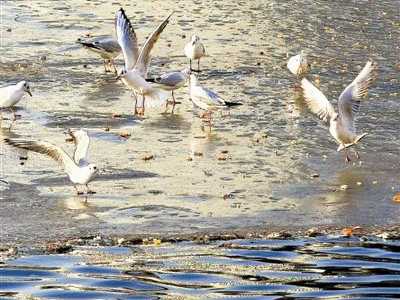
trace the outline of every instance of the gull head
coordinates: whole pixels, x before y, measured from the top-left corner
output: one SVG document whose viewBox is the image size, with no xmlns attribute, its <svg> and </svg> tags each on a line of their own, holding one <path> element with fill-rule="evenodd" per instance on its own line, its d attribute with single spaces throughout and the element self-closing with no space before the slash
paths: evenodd
<svg viewBox="0 0 400 300">
<path fill-rule="evenodd" d="M 98 173 L 98 167 L 94 164 L 90 164 L 89 163 L 88 168 L 90 172 L 91 176 L 90 176 L 91 178 Z"/>
<path fill-rule="evenodd" d="M 200 42 L 200 37 L 196 35 L 193 35 L 191 39 L 192 45 L 195 45 L 199 40 Z"/>
<path fill-rule="evenodd" d="M 25 92 L 28 93 L 32 98 L 32 95 L 29 84 L 25 81 L 22 81 L 18 83 L 17 86 Z"/>
</svg>

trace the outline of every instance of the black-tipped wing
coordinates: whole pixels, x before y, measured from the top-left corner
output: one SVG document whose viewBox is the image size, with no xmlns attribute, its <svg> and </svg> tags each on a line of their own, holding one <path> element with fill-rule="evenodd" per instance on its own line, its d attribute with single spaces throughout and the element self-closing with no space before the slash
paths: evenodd
<svg viewBox="0 0 400 300">
<path fill-rule="evenodd" d="M 59 147 L 47 142 L 37 141 L 32 141 L 20 139 L 5 139 L 4 141 L 8 144 L 14 147 L 23 149 L 39 153 L 46 155 L 50 157 L 59 163 L 64 168 L 67 173 L 71 171 L 77 166 L 72 159 L 64 150 Z"/>
<path fill-rule="evenodd" d="M 126 15 L 124 10 L 121 7 L 116 14 L 115 21 L 115 25 L 117 40 L 122 50 L 124 58 L 126 71 L 127 70 L 133 69 L 138 59 L 139 55 L 138 43 L 136 34 L 132 26 L 130 21 Z"/>
<path fill-rule="evenodd" d="M 169 20 L 173 13 L 171 13 L 164 21 L 159 24 L 159 25 L 148 38 L 145 43 L 140 52 L 140 54 L 136 64 L 135 67 L 144 78 L 147 76 L 148 67 L 150 63 L 151 59 L 150 53 L 158 39 L 160 35 L 165 28 L 169 22 Z"/>
</svg>

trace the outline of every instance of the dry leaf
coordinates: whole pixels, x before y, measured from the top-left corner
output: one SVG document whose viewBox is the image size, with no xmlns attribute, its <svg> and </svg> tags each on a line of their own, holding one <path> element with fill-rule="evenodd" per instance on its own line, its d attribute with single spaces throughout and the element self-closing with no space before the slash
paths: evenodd
<svg viewBox="0 0 400 300">
<path fill-rule="evenodd" d="M 146 161 L 154 159 L 154 157 L 151 153 L 150 155 L 144 155 L 146 156 L 142 157 L 142 160 Z"/>
<path fill-rule="evenodd" d="M 394 196 L 392 200 L 395 202 L 400 202 L 400 192 L 397 192 Z"/>
</svg>

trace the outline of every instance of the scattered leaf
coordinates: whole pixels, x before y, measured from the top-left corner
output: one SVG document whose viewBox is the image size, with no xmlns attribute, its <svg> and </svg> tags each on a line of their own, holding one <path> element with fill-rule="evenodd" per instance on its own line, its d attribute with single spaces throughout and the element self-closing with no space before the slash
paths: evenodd
<svg viewBox="0 0 400 300">
<path fill-rule="evenodd" d="M 395 194 L 393 198 L 393 201 L 396 202 L 400 202 L 400 192 L 399 192 Z"/>
<path fill-rule="evenodd" d="M 146 156 L 142 157 L 142 160 L 147 161 L 154 159 L 154 155 L 150 154 L 148 155 L 144 155 Z"/>
</svg>

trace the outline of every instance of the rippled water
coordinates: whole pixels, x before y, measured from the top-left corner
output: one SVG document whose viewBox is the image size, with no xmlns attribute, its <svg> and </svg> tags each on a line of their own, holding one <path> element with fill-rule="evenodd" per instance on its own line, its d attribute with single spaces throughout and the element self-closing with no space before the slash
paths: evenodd
<svg viewBox="0 0 400 300">
<path fill-rule="evenodd" d="M 22 116 L 11 133 L 3 131 L 3 136 L 25 136 L 52 141 L 64 145 L 63 128 L 87 128 L 93 138 L 91 157 L 103 170 L 91 187 L 98 193 L 86 199 L 72 196 L 75 191 L 53 161 L 34 154 L 21 166 L 16 152 L 1 144 L 2 176 L 10 182 L 10 186 L 0 185 L 2 202 L 0 209 L 1 241 L 29 241 L 98 232 L 106 234 L 185 232 L 261 226 L 279 226 L 327 224 L 376 224 L 399 223 L 400 206 L 390 200 L 398 187 L 399 142 L 398 138 L 399 108 L 399 1 L 233 1 L 143 1 L 137 4 L 130 1 L 73 1 L 63 3 L 52 1 L 2 1 L 0 82 L 6 83 L 25 78 L 32 83 L 34 97 L 21 102 L 19 112 Z M 103 73 L 102 62 L 74 42 L 84 34 L 112 34 L 114 12 L 123 5 L 134 24 L 141 41 L 172 9 L 176 12 L 154 51 L 152 75 L 187 66 L 182 49 L 192 33 L 197 32 L 203 39 L 209 55 L 202 63 L 201 82 L 229 99 L 244 102 L 229 116 L 218 118 L 210 136 L 201 130 L 201 124 L 188 99 L 186 88 L 177 93 L 181 104 L 173 116 L 160 115 L 161 110 L 151 110 L 143 121 L 132 116 L 132 101 L 127 90 L 110 75 Z M 362 164 L 345 165 L 332 139 L 313 117 L 296 105 L 295 79 L 287 71 L 285 65 L 288 55 L 295 54 L 303 48 L 309 53 L 312 66 L 311 80 L 320 75 L 321 88 L 333 100 L 352 79 L 370 57 L 379 63 L 379 76 L 362 108 L 358 122 L 358 130 L 370 133 L 360 147 Z M 267 137 L 257 144 L 253 139 L 254 134 L 263 134 Z M 227 160 L 217 160 L 222 151 L 228 151 Z M 128 139 L 120 137 L 121 130 L 132 134 Z M 155 155 L 152 161 L 142 161 L 144 155 Z M 122 118 L 111 118 L 113 112 L 122 114 Z M 348 190 L 340 191 L 340 185 L 348 185 Z"/>
<path fill-rule="evenodd" d="M 329 236 L 292 240 L 236 240 L 200 245 L 189 242 L 156 246 L 116 247 L 93 248 L 87 247 L 79 247 L 70 255 L 39 255 L 27 256 L 8 261 L 0 265 L 0 299 L 13 299 L 20 297 L 27 299 L 277 299 L 392 299 L 400 297 L 400 246 L 398 242 L 373 239 L 361 241 L 356 238 L 344 238 Z"/>
</svg>

